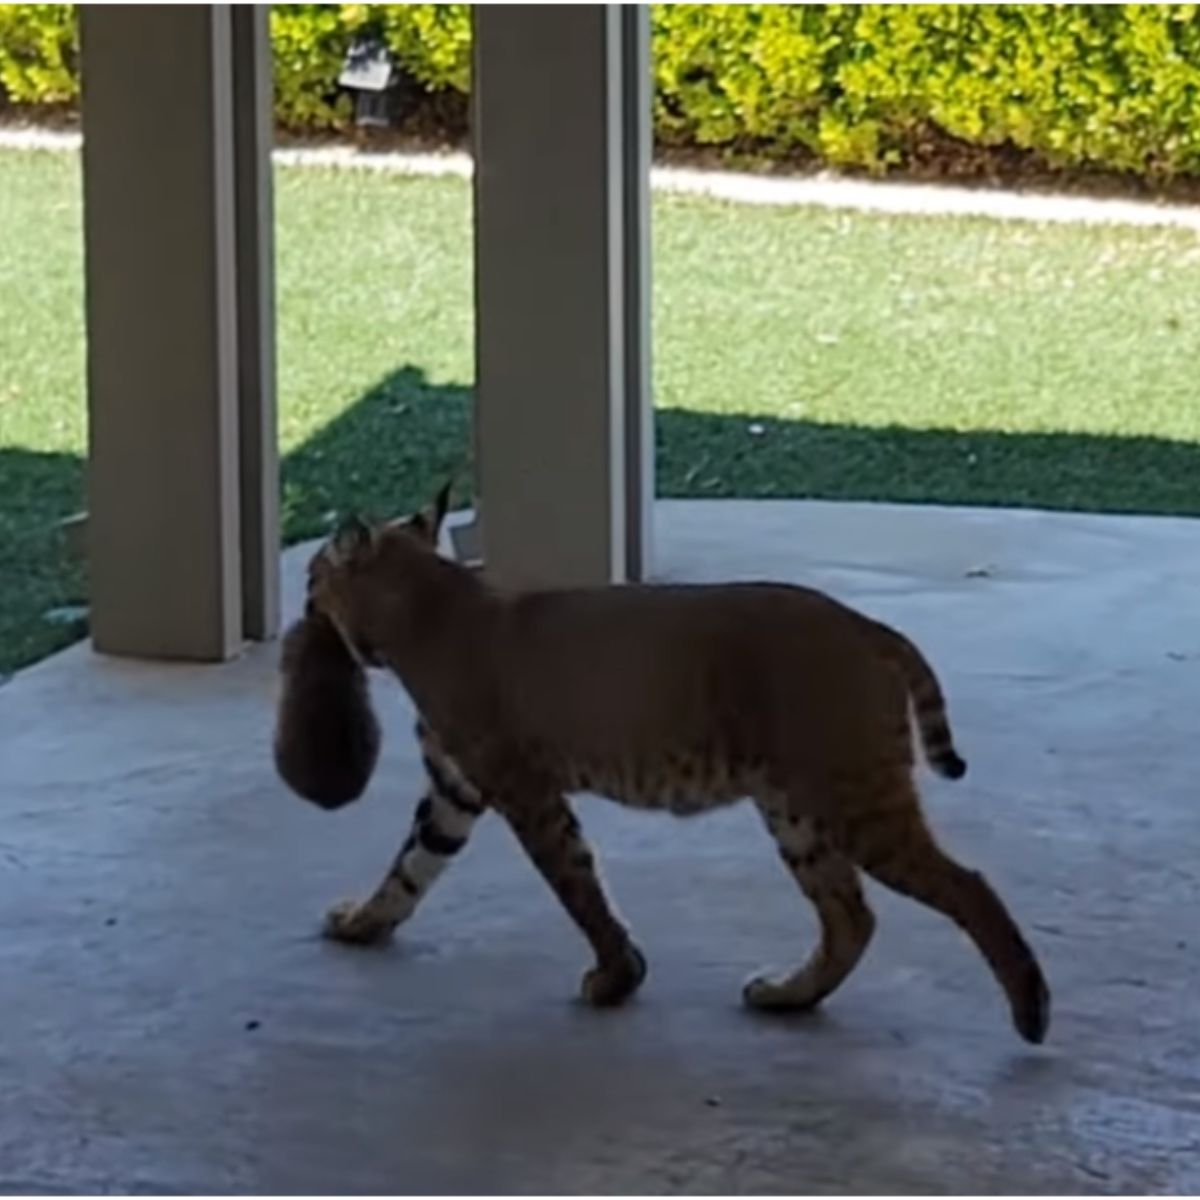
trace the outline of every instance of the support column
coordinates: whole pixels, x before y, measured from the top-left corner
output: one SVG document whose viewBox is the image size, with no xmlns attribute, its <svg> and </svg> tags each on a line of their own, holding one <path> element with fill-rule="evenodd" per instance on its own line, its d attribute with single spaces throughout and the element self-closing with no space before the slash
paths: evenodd
<svg viewBox="0 0 1200 1200">
<path fill-rule="evenodd" d="M 649 577 L 653 560 L 653 522 L 656 478 L 656 451 L 651 364 L 650 177 L 652 157 L 652 67 L 650 49 L 650 11 L 647 5 L 621 5 L 623 72 L 622 92 L 624 333 L 625 389 L 624 394 L 627 579 L 641 582 Z"/>
<path fill-rule="evenodd" d="M 269 181 L 263 171 L 261 28 L 241 24 L 237 39 L 229 6 L 80 6 L 83 64 L 85 247 L 89 425 L 88 540 L 92 637 L 98 651 L 139 657 L 220 660 L 238 651 L 245 632 L 262 637 L 272 632 L 277 585 L 269 549 L 277 546 L 275 510 L 272 328 L 270 300 Z M 238 152 L 258 169 L 237 188 Z M 240 54 L 235 95 L 234 45 Z M 239 320 L 239 257 L 242 301 Z"/>
<path fill-rule="evenodd" d="M 508 584 L 562 586 L 620 581 L 642 572 L 642 532 L 653 483 L 646 484 L 642 418 L 646 407 L 645 202 L 638 177 L 648 146 L 629 148 L 630 131 L 648 127 L 648 112 L 639 118 L 629 51 L 637 32 L 617 6 L 476 6 L 474 99 L 477 352 L 476 448 L 484 557 L 489 573 Z"/>
<path fill-rule="evenodd" d="M 271 155 L 273 140 L 273 74 L 268 5 L 237 5 L 232 11 L 238 344 L 239 457 L 243 634 L 251 640 L 266 640 L 278 633 L 280 618 L 280 488 L 276 396 L 273 181 Z"/>
</svg>

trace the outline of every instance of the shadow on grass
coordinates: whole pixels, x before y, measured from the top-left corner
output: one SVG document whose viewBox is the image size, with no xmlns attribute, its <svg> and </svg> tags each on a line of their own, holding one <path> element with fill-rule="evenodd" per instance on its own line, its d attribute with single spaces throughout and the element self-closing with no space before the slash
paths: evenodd
<svg viewBox="0 0 1200 1200">
<path fill-rule="evenodd" d="M 408 365 L 384 377 L 352 405 L 283 459 L 281 466 L 283 536 L 286 544 L 325 534 L 336 518 L 352 510 L 382 518 L 421 507 L 454 469 L 464 462 L 471 448 L 472 388 L 457 384 L 437 385 L 428 382 L 422 369 Z M 465 498 L 468 481 L 465 476 L 459 486 L 460 497 Z"/>
<path fill-rule="evenodd" d="M 760 416 L 730 416 L 669 409 L 657 412 L 658 494 L 665 497 L 788 497 L 1038 508 L 1106 512 L 1200 515 L 1200 445 L 1150 437 L 1127 438 L 1059 433 L 1018 434 L 819 424 Z"/>
<path fill-rule="evenodd" d="M 948 504 L 999 505 L 1087 511 L 1200 515 L 1200 445 L 1157 438 L 1123 438 L 1059 433 L 1019 434 L 826 425 L 767 416 L 721 414 L 661 408 L 656 416 L 657 492 L 668 497 L 817 498 Z M 351 509 L 387 516 L 418 507 L 469 453 L 472 389 L 464 384 L 430 385 L 420 370 L 409 365 L 388 376 L 285 460 L 283 470 L 285 539 L 291 540 L 323 534 L 333 516 Z"/>
<path fill-rule="evenodd" d="M 0 676 L 71 643 L 81 634 L 77 623 L 59 623 L 43 619 L 48 611 L 80 603 L 85 593 L 83 572 L 70 555 L 59 521 L 80 508 L 83 489 L 83 464 L 79 456 L 0 447 Z"/>
<path fill-rule="evenodd" d="M 1016 506 L 1108 512 L 1200 515 L 1200 445 L 1157 438 L 1122 438 L 1067 434 L 1014 434 L 820 425 L 801 420 L 664 409 L 657 413 L 658 493 L 667 497 L 783 497 Z M 470 452 L 472 388 L 462 384 L 430 384 L 420 367 L 406 366 L 388 375 L 282 461 L 283 533 L 287 544 L 325 533 L 337 517 L 353 510 L 384 517 L 411 510 L 424 502 Z M 81 599 L 82 575 L 71 563 L 56 522 L 82 506 L 83 470 L 78 457 L 0 448 L 0 674 L 30 662 L 72 640 L 72 631 L 45 623 L 45 610 Z M 463 479 L 458 500 L 466 501 L 469 480 Z"/>
</svg>

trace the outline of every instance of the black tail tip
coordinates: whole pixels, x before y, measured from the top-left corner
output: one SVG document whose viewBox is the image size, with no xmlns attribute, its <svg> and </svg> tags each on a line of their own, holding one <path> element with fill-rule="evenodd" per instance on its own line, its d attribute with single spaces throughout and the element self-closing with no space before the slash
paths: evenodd
<svg viewBox="0 0 1200 1200">
<path fill-rule="evenodd" d="M 967 762 L 956 753 L 951 751 L 939 757 L 935 764 L 940 774 L 949 779 L 954 780 L 961 779 L 967 772 Z"/>
<path fill-rule="evenodd" d="M 1018 1033 L 1029 1043 L 1039 1045 L 1045 1041 L 1050 1024 L 1051 1000 L 1049 989 L 1037 965 L 1033 962 L 1030 974 L 1018 1007 L 1014 1011 L 1014 1019 Z"/>
</svg>

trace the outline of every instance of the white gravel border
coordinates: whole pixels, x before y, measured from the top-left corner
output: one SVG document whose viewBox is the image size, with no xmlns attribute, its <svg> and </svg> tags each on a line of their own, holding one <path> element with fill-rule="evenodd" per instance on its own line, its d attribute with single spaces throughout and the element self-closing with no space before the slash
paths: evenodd
<svg viewBox="0 0 1200 1200">
<path fill-rule="evenodd" d="M 970 216 L 1038 222 L 1104 224 L 1184 228 L 1200 233 L 1200 206 L 929 184 L 882 182 L 841 178 L 826 174 L 786 177 L 656 166 L 651 175 L 652 186 L 660 192 L 704 196 L 738 203 L 785 206 L 806 206 L 893 214 Z M 380 171 L 411 175 L 471 177 L 472 159 L 463 153 L 411 153 L 363 151 L 349 145 L 276 148 L 272 157 L 280 165 Z M 26 126 L 0 127 L 0 149 L 71 151 L 79 149 L 82 139 L 78 132 L 55 131 Z"/>
</svg>

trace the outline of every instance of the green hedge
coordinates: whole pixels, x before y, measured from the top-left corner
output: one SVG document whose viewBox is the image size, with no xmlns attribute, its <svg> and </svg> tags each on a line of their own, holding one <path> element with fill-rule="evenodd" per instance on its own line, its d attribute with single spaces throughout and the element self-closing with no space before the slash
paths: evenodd
<svg viewBox="0 0 1200 1200">
<path fill-rule="evenodd" d="M 11 101 L 23 104 L 65 104 L 77 100 L 78 91 L 76 19 L 74 5 L 54 5 L 0 4 L 0 88 Z"/>
<path fill-rule="evenodd" d="M 1097 167 L 1157 176 L 1200 175 L 1200 16 L 1195 5 L 654 5 L 655 126 L 661 142 L 731 147 L 766 156 L 810 156 L 830 164 L 880 170 L 907 165 L 930 139 L 973 147 L 1015 146 L 1053 165 Z M 277 5 L 272 10 L 279 121 L 290 128 L 327 129 L 346 125 L 350 110 L 334 84 L 346 48 L 354 34 L 369 27 L 380 31 L 413 79 L 432 92 L 469 88 L 470 32 L 468 5 L 410 5 Z M 71 103 L 77 92 L 74 16 L 70 5 L 0 6 L 0 84 L 15 103 Z"/>
<path fill-rule="evenodd" d="M 877 168 L 904 163 L 929 133 L 940 133 L 976 146 L 1015 145 L 1057 165 L 1089 165 L 1153 175 L 1200 174 L 1200 19 L 1195 5 L 1065 5 L 663 6 L 655 9 L 657 119 L 662 135 L 678 140 L 721 145 L 748 139 L 773 149 L 803 148 L 831 163 Z"/>
<path fill-rule="evenodd" d="M 275 58 L 276 114 L 283 127 L 298 130 L 341 129 L 350 121 L 351 107 L 335 85 L 347 49 L 354 36 L 367 29 L 381 33 L 410 76 L 429 91 L 451 90 L 467 93 L 470 82 L 470 8 L 467 4 L 354 5 L 295 4 L 271 6 L 271 32 Z M 78 101 L 78 39 L 75 6 L 49 4 L 0 4 L 0 86 L 10 102 L 21 105 L 69 105 Z"/>
</svg>

